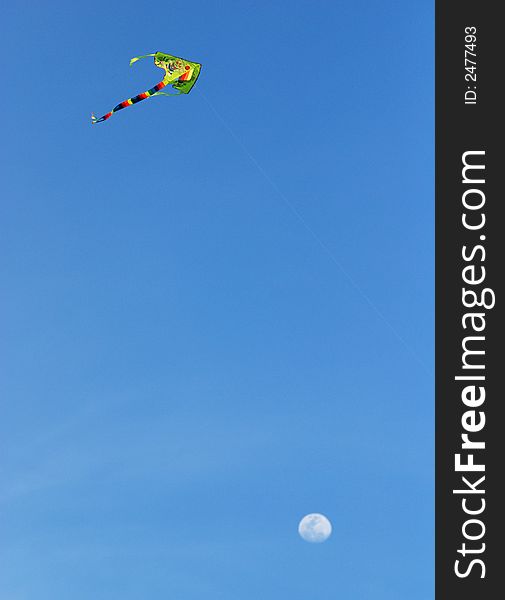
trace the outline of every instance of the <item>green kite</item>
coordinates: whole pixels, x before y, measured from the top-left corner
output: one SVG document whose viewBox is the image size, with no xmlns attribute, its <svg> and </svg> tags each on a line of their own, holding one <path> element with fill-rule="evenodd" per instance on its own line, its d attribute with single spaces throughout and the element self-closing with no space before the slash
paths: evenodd
<svg viewBox="0 0 505 600">
<path fill-rule="evenodd" d="M 160 52 L 132 58 L 130 61 L 130 66 L 142 58 L 153 56 L 155 66 L 161 68 L 166 72 L 163 80 L 145 92 L 121 102 L 109 112 L 98 119 L 92 114 L 91 119 L 93 124 L 102 122 L 110 118 L 112 114 L 120 110 L 150 97 L 158 95 L 173 95 L 188 94 L 196 83 L 201 69 L 202 64 L 193 62 L 171 55 Z M 170 85 L 176 90 L 176 94 L 172 94 L 160 91 L 168 85 Z"/>
</svg>

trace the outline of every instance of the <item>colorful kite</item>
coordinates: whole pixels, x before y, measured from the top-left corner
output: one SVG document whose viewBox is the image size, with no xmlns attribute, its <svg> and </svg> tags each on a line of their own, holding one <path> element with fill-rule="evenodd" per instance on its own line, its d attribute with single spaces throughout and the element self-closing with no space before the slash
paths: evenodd
<svg viewBox="0 0 505 600">
<path fill-rule="evenodd" d="M 142 58 L 153 56 L 155 66 L 161 68 L 166 72 L 163 80 L 145 92 L 121 102 L 109 112 L 98 119 L 92 114 L 91 119 L 93 124 L 102 122 L 110 118 L 112 114 L 120 110 L 152 96 L 163 95 L 172 96 L 170 95 L 188 94 L 196 83 L 201 69 L 201 64 L 188 61 L 184 59 L 160 52 L 132 58 L 130 62 L 130 66 Z M 160 91 L 168 85 L 171 85 L 177 92 L 173 94 Z"/>
</svg>

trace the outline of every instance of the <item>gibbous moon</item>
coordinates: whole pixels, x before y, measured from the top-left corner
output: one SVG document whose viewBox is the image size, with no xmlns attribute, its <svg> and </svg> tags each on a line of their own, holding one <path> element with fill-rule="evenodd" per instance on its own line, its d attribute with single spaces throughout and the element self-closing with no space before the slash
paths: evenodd
<svg viewBox="0 0 505 600">
<path fill-rule="evenodd" d="M 332 528 L 331 524 L 328 518 L 321 514 L 317 513 L 312 513 L 303 517 L 299 524 L 298 531 L 301 537 L 306 541 L 312 543 L 321 543 L 327 540 L 331 534 Z"/>
</svg>

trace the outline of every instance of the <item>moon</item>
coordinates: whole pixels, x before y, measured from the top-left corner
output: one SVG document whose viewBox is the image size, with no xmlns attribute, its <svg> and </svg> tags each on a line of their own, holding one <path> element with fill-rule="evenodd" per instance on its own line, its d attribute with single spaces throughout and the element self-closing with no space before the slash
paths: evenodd
<svg viewBox="0 0 505 600">
<path fill-rule="evenodd" d="M 331 523 L 327 517 L 318 513 L 312 513 L 303 517 L 300 522 L 298 528 L 299 534 L 303 540 L 312 543 L 321 543 L 325 541 L 330 537 L 332 530 Z"/>
</svg>

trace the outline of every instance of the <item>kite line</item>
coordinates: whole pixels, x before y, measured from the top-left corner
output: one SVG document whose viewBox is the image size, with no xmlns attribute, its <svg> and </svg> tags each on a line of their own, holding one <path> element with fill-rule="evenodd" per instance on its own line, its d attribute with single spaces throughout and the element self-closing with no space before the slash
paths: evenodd
<svg viewBox="0 0 505 600">
<path fill-rule="evenodd" d="M 212 111 L 268 183 L 284 203 L 309 233 L 315 241 L 342 273 L 351 285 L 365 301 L 372 310 L 387 327 L 404 347 L 427 373 L 431 375 L 431 370 L 427 367 L 423 361 L 381 311 L 336 257 L 327 244 L 316 232 L 305 219 L 296 207 L 286 196 L 265 170 L 243 142 L 216 109 L 205 93 L 201 94 Z"/>
</svg>

